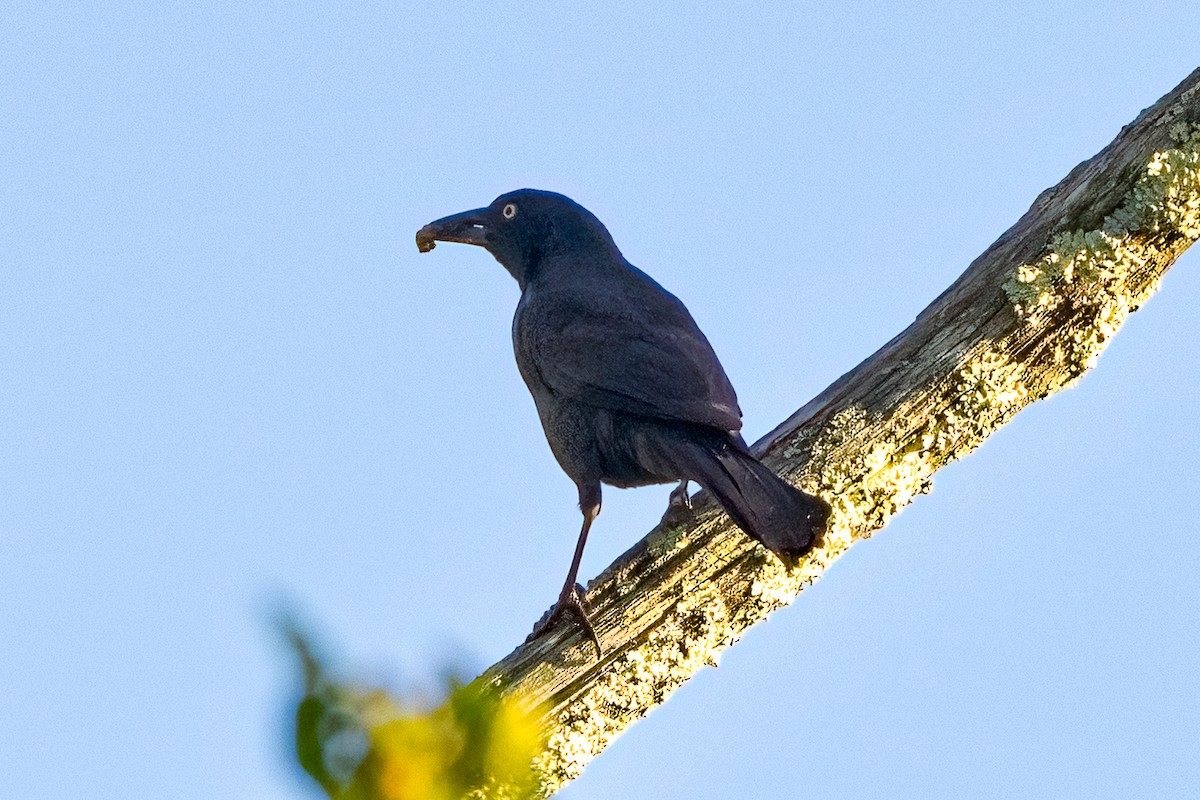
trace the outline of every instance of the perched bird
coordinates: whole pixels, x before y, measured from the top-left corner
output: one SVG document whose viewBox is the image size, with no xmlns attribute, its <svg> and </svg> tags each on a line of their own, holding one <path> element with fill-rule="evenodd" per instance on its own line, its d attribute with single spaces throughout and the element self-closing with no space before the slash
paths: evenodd
<svg viewBox="0 0 1200 800">
<path fill-rule="evenodd" d="M 525 188 L 501 196 L 487 207 L 445 217 L 423 227 L 415 237 L 420 252 L 428 252 L 439 241 L 473 244 L 487 249 L 518 282 L 521 292 L 513 323 L 513 342 L 518 368 L 533 397 L 548 443 L 563 470 L 577 485 L 583 521 L 571 566 L 554 610 L 535 627 L 530 639 L 544 634 L 564 613 L 574 613 L 599 650 L 599 642 L 588 617 L 584 594 L 576 579 L 588 532 L 601 507 L 601 483 L 625 487 L 680 481 L 671 502 L 687 504 L 687 481 L 696 481 L 713 495 L 742 530 L 788 562 L 806 553 L 824 530 L 830 510 L 826 502 L 798 490 L 759 463 L 740 435 L 741 413 L 735 393 L 710 344 L 681 301 L 624 258 L 604 225 L 591 213 L 564 195 Z"/>
</svg>

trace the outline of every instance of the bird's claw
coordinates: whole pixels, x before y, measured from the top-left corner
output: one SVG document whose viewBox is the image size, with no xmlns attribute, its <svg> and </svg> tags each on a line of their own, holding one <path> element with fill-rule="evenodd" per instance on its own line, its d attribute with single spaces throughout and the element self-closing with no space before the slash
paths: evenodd
<svg viewBox="0 0 1200 800">
<path fill-rule="evenodd" d="M 693 508 L 692 501 L 687 489 L 687 483 L 683 482 L 670 492 L 668 506 L 660 522 L 668 527 L 675 527 L 686 521 Z"/>
<path fill-rule="evenodd" d="M 590 609 L 583 587 L 575 583 L 569 591 L 562 594 L 555 605 L 542 616 L 526 639 L 526 644 L 548 633 L 560 618 L 569 614 L 575 617 L 590 640 L 596 647 L 599 656 L 603 653 L 600 642 L 589 617 Z"/>
</svg>

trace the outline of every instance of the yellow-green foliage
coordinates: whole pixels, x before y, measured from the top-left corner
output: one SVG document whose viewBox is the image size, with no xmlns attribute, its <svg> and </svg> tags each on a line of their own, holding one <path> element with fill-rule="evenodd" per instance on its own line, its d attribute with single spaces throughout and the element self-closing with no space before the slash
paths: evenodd
<svg viewBox="0 0 1200 800">
<path fill-rule="evenodd" d="M 369 751 L 342 794 L 333 795 L 339 800 L 458 800 L 471 796 L 517 800 L 531 797 L 538 784 L 530 763 L 540 744 L 537 722 L 513 701 L 476 684 L 453 688 L 446 702 L 430 711 L 408 710 L 391 700 L 381 714 L 378 706 L 369 723 Z"/>
<path fill-rule="evenodd" d="M 536 715 L 482 682 L 450 686 L 444 701 L 431 709 L 412 701 L 399 700 L 379 690 L 365 690 L 331 681 L 305 641 L 293 631 L 288 632 L 304 662 L 307 691 L 297 710 L 296 739 L 298 761 L 333 800 L 458 800 L 469 797 L 523 800 L 534 795 L 539 784 L 531 762 L 544 743 Z"/>
</svg>

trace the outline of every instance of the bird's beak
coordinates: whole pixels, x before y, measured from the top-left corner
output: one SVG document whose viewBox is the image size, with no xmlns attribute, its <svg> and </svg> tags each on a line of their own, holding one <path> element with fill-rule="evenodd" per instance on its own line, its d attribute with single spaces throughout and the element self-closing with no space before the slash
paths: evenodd
<svg viewBox="0 0 1200 800">
<path fill-rule="evenodd" d="M 486 247 L 488 228 L 485 215 L 486 209 L 477 209 L 441 218 L 421 228 L 416 235 L 416 243 L 420 252 L 427 252 L 435 248 L 435 241 L 456 242 Z"/>
</svg>

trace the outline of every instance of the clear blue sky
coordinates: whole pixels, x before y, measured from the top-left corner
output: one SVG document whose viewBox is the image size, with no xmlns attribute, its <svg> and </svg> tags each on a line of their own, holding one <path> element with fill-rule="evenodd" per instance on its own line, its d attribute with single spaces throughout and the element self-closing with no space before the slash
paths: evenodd
<svg viewBox="0 0 1200 800">
<path fill-rule="evenodd" d="M 480 668 L 508 652 L 555 597 L 579 524 L 573 487 L 550 456 L 509 348 L 516 285 L 484 251 L 450 244 L 419 257 L 412 236 L 421 224 L 524 185 L 566 192 L 599 214 L 629 258 L 678 294 L 707 332 L 741 396 L 749 439 L 759 436 L 899 331 L 1047 188 L 1196 67 L 1200 4 L 1186 3 L 826 4 L 823 11 L 595 3 L 340 4 L 330 9 L 288 3 L 8 4 L 0 26 L 0 773 L 9 798 L 311 798 L 284 740 L 295 672 L 268 621 L 281 597 L 303 612 L 351 675 L 400 687 L 427 684 L 446 662 Z M 563 798 L 932 797 L 1200 797 L 1197 485 L 1200 273 L 1190 252 L 1079 387 L 1028 410 L 969 459 L 938 474 L 935 489 L 692 683 L 604 754 Z M 658 520 L 666 487 L 608 493 L 582 571 L 592 576 Z"/>
</svg>

